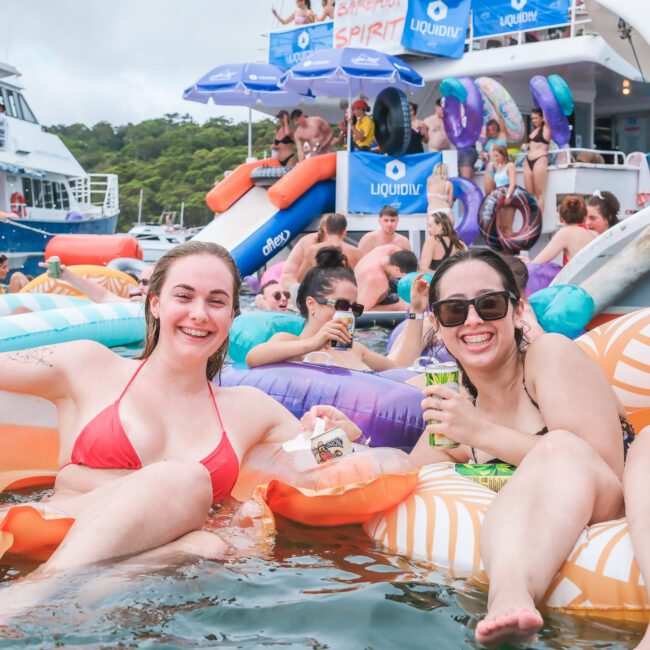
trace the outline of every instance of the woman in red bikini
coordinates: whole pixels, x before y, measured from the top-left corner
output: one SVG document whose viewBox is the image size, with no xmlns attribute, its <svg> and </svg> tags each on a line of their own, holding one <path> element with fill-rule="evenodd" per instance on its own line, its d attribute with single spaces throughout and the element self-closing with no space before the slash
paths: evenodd
<svg viewBox="0 0 650 650">
<path fill-rule="evenodd" d="M 247 387 L 219 388 L 210 381 L 220 371 L 227 350 L 229 328 L 239 309 L 240 278 L 233 260 L 224 248 L 211 243 L 191 242 L 176 247 L 160 259 L 152 275 L 146 303 L 146 347 L 140 360 L 124 359 L 98 343 L 81 341 L 0 355 L 0 389 L 33 394 L 51 401 L 57 406 L 60 441 L 60 465 L 53 496 L 38 508 L 75 519 L 74 523 L 48 562 L 38 570 L 41 574 L 163 547 L 171 552 L 187 552 L 220 558 L 230 546 L 217 536 L 201 530 L 211 505 L 229 495 L 238 475 L 240 461 L 251 447 L 263 441 L 281 441 L 295 436 L 299 429 L 298 421 L 276 401 L 256 389 Z"/>
</svg>

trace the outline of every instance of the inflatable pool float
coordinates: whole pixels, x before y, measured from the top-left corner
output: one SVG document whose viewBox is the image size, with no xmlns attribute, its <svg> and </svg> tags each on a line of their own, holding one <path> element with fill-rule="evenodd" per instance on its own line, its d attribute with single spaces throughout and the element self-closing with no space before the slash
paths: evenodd
<svg viewBox="0 0 650 650">
<path fill-rule="evenodd" d="M 127 235 L 65 234 L 52 237 L 47 244 L 44 253 L 44 258 L 47 259 L 52 256 L 58 256 L 63 264 L 68 266 L 75 265 L 93 265 L 104 266 L 113 259 L 128 257 L 142 259 L 143 253 L 137 239 Z"/>
<path fill-rule="evenodd" d="M 92 280 L 119 296 L 128 299 L 131 290 L 137 286 L 137 281 L 125 273 L 121 271 L 103 266 L 91 265 L 77 265 L 68 267 L 69 270 L 88 279 Z M 60 279 L 54 279 L 45 273 L 38 276 L 29 282 L 21 289 L 19 293 L 47 293 L 74 296 L 84 296 L 84 294 L 76 290 L 72 286 Z"/>
<path fill-rule="evenodd" d="M 547 77 L 548 83 L 554 96 L 563 112 L 566 117 L 570 116 L 574 111 L 574 98 L 571 90 L 564 78 L 557 74 L 552 74 Z"/>
<path fill-rule="evenodd" d="M 509 236 L 503 234 L 498 227 L 497 220 L 497 212 L 505 206 L 506 195 L 508 190 L 508 186 L 502 186 L 489 193 L 484 199 L 479 212 L 479 227 L 481 234 L 486 242 L 492 249 L 510 254 L 515 254 L 525 250 L 529 250 L 535 244 L 541 233 L 542 227 L 541 211 L 534 196 L 519 186 L 516 186 L 511 198 L 511 205 L 521 214 L 523 221 L 521 229 Z"/>
<path fill-rule="evenodd" d="M 12 315 L 18 309 L 33 312 L 71 307 L 78 307 L 90 304 L 88 299 L 76 296 L 72 296 L 53 294 L 46 294 L 34 293 L 30 294 L 22 293 L 12 293 L 10 294 L 0 294 L 0 317 Z"/>
<path fill-rule="evenodd" d="M 460 219 L 455 225 L 456 232 L 466 245 L 470 245 L 477 237 L 479 233 L 479 227 L 478 223 L 480 207 L 484 198 L 483 192 L 472 180 L 462 177 L 453 177 L 448 180 L 452 183 L 454 200 L 460 200 L 463 206 L 463 213 Z"/>
<path fill-rule="evenodd" d="M 529 263 L 527 266 L 529 277 L 524 296 L 528 297 L 536 292 L 549 286 L 554 280 L 563 267 L 554 263 Z"/>
<path fill-rule="evenodd" d="M 560 147 L 565 147 L 569 144 L 571 133 L 571 128 L 567 118 L 546 77 L 540 75 L 536 75 L 529 80 L 529 87 L 535 107 L 540 108 L 543 112 L 551 132 L 552 140 Z"/>
<path fill-rule="evenodd" d="M 417 388 L 384 377 L 379 374 L 362 372 L 338 367 L 306 363 L 286 362 L 256 367 L 252 369 L 230 366 L 224 368 L 221 374 L 221 383 L 225 386 L 243 385 L 256 387 L 277 400 L 298 418 L 316 404 L 326 404 L 335 406 L 353 420 L 360 428 L 373 447 L 393 447 L 409 451 L 418 440 L 424 428 L 421 407 L 422 394 Z"/>
<path fill-rule="evenodd" d="M 394 156 L 404 155 L 409 148 L 411 137 L 411 124 L 408 100 L 404 92 L 395 88 L 386 88 L 380 92 L 374 103 L 372 116 L 375 124 L 375 139 L 382 153 Z"/>
<path fill-rule="evenodd" d="M 81 306 L 53 309 L 45 311 L 7 316 L 0 319 L 0 352 L 20 350 L 46 345 L 84 339 L 94 340 L 109 347 L 134 343 L 144 340 L 145 334 L 144 305 L 139 303 L 108 303 L 102 304 L 92 303 Z"/>
<path fill-rule="evenodd" d="M 485 581 L 479 550 L 479 539 L 482 519 L 494 496 L 492 491 L 457 473 L 453 464 L 443 463 L 421 468 L 416 490 L 396 506 L 372 518 L 364 527 L 372 539 L 394 552 L 431 563 L 459 574 Z M 542 600 L 548 607 L 569 613 L 632 620 L 648 620 L 650 613 L 648 595 L 633 554 L 625 519 L 598 524 L 585 529 Z M 613 321 L 581 337 L 576 342 L 601 365 L 637 430 L 650 423 L 650 309 L 646 309 Z"/>
<path fill-rule="evenodd" d="M 263 273 L 259 282 L 260 286 L 262 286 L 268 282 L 273 281 L 279 282 L 283 270 L 287 260 L 284 260 L 271 265 Z"/>
<path fill-rule="evenodd" d="M 453 145 L 459 148 L 473 147 L 479 138 L 483 124 L 483 101 L 480 91 L 472 79 L 468 77 L 452 78 L 444 78 L 440 85 L 440 90 L 444 98 L 443 102 L 443 121 L 446 133 Z"/>
<path fill-rule="evenodd" d="M 128 257 L 122 257 L 111 260 L 106 266 L 108 268 L 118 270 L 125 273 L 134 275 L 138 277 L 147 264 L 144 260 Z"/>
<path fill-rule="evenodd" d="M 594 310 L 594 300 L 584 289 L 571 285 L 554 285 L 540 290 L 530 296 L 529 302 L 541 327 L 545 332 L 562 334 L 573 340 L 584 333 L 585 328 L 592 318 Z"/>
<path fill-rule="evenodd" d="M 507 135 L 510 142 L 517 142 L 523 139 L 525 132 L 524 124 L 522 116 L 516 104 L 509 93 L 502 85 L 492 78 L 486 77 L 479 77 L 475 81 L 483 97 L 493 106 L 495 111 L 500 115 L 506 128 Z"/>
</svg>

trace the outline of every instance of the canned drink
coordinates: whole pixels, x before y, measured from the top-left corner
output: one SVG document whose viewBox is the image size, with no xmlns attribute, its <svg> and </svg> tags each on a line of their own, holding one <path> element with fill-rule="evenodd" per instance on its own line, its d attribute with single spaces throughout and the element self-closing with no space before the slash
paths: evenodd
<svg viewBox="0 0 650 650">
<path fill-rule="evenodd" d="M 479 484 L 484 486 L 497 493 L 507 482 L 511 478 L 515 471 L 516 467 L 506 464 L 455 464 L 455 471 Z"/>
<path fill-rule="evenodd" d="M 57 279 L 61 278 L 61 262 L 59 256 L 52 256 L 47 259 L 48 271 L 48 275 L 52 278 Z"/>
<path fill-rule="evenodd" d="M 312 452 L 317 463 L 321 464 L 330 460 L 347 455 L 353 452 L 352 446 L 345 431 L 337 426 L 322 433 L 314 435 L 310 438 L 311 448 Z"/>
<path fill-rule="evenodd" d="M 442 362 L 444 363 L 429 364 L 426 368 L 426 385 L 443 385 L 457 392 L 459 391 L 459 367 L 453 362 Z M 443 434 L 435 433 L 431 433 L 429 441 L 431 446 L 449 448 L 455 448 L 460 445 Z M 433 420 L 428 423 L 432 425 L 437 424 L 437 421 Z"/>
<path fill-rule="evenodd" d="M 331 344 L 333 349 L 344 350 L 348 350 L 352 348 L 355 329 L 355 318 L 353 314 L 347 311 L 336 311 L 332 320 L 341 322 L 345 324 L 348 333 L 351 339 L 348 345 L 335 340 Z"/>
</svg>

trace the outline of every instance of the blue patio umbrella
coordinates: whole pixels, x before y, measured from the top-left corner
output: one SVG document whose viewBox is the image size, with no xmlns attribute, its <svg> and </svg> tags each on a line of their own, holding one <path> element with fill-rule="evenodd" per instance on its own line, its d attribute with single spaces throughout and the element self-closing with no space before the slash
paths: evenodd
<svg viewBox="0 0 650 650">
<path fill-rule="evenodd" d="M 304 94 L 310 93 L 315 96 L 346 97 L 350 103 L 352 97 L 362 94 L 374 98 L 387 87 L 394 87 L 407 92 L 413 92 L 424 87 L 424 80 L 413 68 L 396 57 L 366 48 L 324 48 L 316 51 L 288 70 L 279 82 L 279 86 L 286 90 Z M 350 147 L 351 125 L 348 124 L 348 147 Z"/>
<path fill-rule="evenodd" d="M 209 100 L 218 105 L 249 106 L 248 157 L 252 156 L 252 127 L 251 116 L 252 108 L 257 106 L 278 107 L 296 106 L 300 101 L 308 99 L 295 92 L 286 91 L 277 85 L 284 71 L 272 64 L 252 63 L 237 63 L 218 66 L 207 73 L 182 93 L 185 100 L 207 104 Z"/>
</svg>

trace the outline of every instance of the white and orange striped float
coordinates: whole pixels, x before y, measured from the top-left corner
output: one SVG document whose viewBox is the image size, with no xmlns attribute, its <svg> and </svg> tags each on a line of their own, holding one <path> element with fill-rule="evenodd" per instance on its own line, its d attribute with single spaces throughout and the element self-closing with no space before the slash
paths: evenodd
<svg viewBox="0 0 650 650">
<path fill-rule="evenodd" d="M 371 538 L 394 552 L 485 581 L 479 550 L 479 540 L 482 521 L 495 493 L 456 473 L 453 464 L 444 463 L 421 468 L 416 490 L 396 506 L 373 517 L 364 527 Z M 583 531 L 566 561 L 552 582 L 543 600 L 547 607 L 575 614 L 645 621 L 650 620 L 650 601 L 633 553 L 625 518 L 591 526 Z M 638 433 L 642 427 L 650 425 L 650 308 L 626 315 L 600 327 L 580 338 L 578 342 L 603 368 L 625 408 Z"/>
<path fill-rule="evenodd" d="M 71 271 L 97 283 L 119 296 L 128 299 L 131 290 L 137 287 L 137 282 L 129 275 L 121 271 L 103 266 L 93 265 L 75 265 L 67 268 Z M 20 293 L 43 293 L 73 296 L 83 296 L 85 295 L 63 280 L 51 278 L 48 274 L 44 273 L 30 281 L 21 289 Z"/>
</svg>

